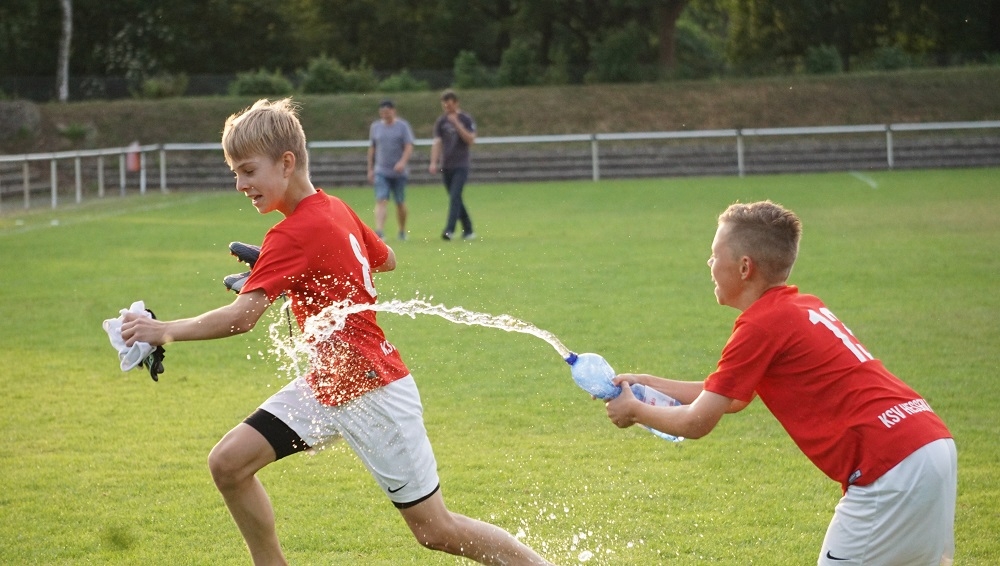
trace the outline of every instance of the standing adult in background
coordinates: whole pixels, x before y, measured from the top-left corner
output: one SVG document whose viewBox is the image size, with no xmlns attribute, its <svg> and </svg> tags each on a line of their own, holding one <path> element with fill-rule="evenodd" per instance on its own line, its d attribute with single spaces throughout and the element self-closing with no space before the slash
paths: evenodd
<svg viewBox="0 0 1000 566">
<path fill-rule="evenodd" d="M 441 94 L 441 105 L 444 112 L 437 120 L 434 126 L 429 170 L 432 174 L 440 171 L 449 196 L 449 207 L 446 225 L 442 235 L 443 240 L 452 240 L 457 224 L 461 222 L 463 239 L 470 240 L 475 238 L 471 219 L 464 204 L 462 193 L 468 177 L 470 165 L 470 146 L 474 144 L 476 137 L 476 129 L 473 117 L 460 109 L 458 95 L 452 90 L 448 89 Z"/>
<path fill-rule="evenodd" d="M 405 202 L 405 188 L 408 176 L 408 163 L 414 147 L 414 137 L 410 124 L 404 119 L 397 117 L 393 100 L 385 99 L 379 105 L 379 118 L 370 125 L 370 144 L 367 155 L 367 175 L 369 183 L 373 183 L 376 201 L 374 210 L 376 235 L 384 239 L 384 227 L 387 215 L 388 201 L 391 194 L 396 205 L 398 228 L 398 239 L 406 240 L 406 230 L 407 208 Z"/>
</svg>

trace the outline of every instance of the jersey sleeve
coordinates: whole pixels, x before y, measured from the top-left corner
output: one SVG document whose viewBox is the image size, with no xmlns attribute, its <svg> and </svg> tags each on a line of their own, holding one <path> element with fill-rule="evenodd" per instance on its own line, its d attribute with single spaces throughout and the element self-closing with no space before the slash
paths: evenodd
<svg viewBox="0 0 1000 566">
<path fill-rule="evenodd" d="M 277 228 L 272 228 L 265 237 L 262 244 L 260 255 L 252 270 L 249 278 L 241 290 L 241 294 L 260 289 L 264 291 L 268 298 L 272 302 L 289 289 L 293 277 L 306 271 L 307 267 L 306 256 L 302 251 L 302 247 L 292 236 Z"/>
<path fill-rule="evenodd" d="M 735 328 L 724 348 L 716 370 L 706 378 L 704 389 L 724 396 L 746 402 L 752 401 L 756 388 L 782 346 L 780 337 L 774 335 L 766 329 L 752 323 L 737 321 Z"/>
</svg>

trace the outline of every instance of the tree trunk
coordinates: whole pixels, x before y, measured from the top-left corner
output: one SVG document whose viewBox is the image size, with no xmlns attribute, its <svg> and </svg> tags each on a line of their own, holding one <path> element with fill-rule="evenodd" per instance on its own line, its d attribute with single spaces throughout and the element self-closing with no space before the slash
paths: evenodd
<svg viewBox="0 0 1000 566">
<path fill-rule="evenodd" d="M 671 72 L 676 68 L 675 39 L 676 24 L 688 0 L 664 0 L 657 9 L 659 38 L 659 65 L 664 72 Z"/>
<path fill-rule="evenodd" d="M 69 70 L 70 50 L 73 24 L 72 21 L 72 0 L 61 0 L 61 5 L 63 14 L 62 23 L 62 32 L 59 44 L 57 78 L 58 100 L 61 102 L 67 102 L 69 98 Z"/>
</svg>

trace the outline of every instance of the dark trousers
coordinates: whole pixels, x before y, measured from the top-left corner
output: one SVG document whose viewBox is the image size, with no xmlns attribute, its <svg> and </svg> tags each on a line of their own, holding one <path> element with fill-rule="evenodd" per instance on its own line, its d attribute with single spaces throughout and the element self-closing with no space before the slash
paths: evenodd
<svg viewBox="0 0 1000 566">
<path fill-rule="evenodd" d="M 468 168 L 443 169 L 443 181 L 449 196 L 449 204 L 447 221 L 444 233 L 454 234 L 457 223 L 461 223 L 463 230 L 463 235 L 467 235 L 473 232 L 472 222 L 464 204 L 462 195 L 469 172 Z"/>
</svg>

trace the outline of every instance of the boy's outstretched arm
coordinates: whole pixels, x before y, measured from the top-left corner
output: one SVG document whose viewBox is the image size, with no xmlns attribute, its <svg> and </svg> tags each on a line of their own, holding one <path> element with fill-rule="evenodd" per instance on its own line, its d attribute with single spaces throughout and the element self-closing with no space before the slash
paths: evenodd
<svg viewBox="0 0 1000 566">
<path fill-rule="evenodd" d="M 617 385 L 622 381 L 626 381 L 630 384 L 640 384 L 654 389 L 669 396 L 686 405 L 692 403 L 701 393 L 703 389 L 703 381 L 683 381 L 663 378 L 647 374 L 640 374 L 626 373 L 617 375 L 614 381 Z"/>
<path fill-rule="evenodd" d="M 632 393 L 628 382 L 623 379 L 615 379 L 617 383 L 622 386 L 622 394 L 615 398 L 606 402 L 606 408 L 609 419 L 620 428 L 625 428 L 636 424 L 640 424 L 674 436 L 689 438 L 700 438 L 712 431 L 724 414 L 733 408 L 734 399 L 704 390 L 690 404 L 667 407 L 656 407 L 638 401 Z"/>
<path fill-rule="evenodd" d="M 630 374 L 620 374 L 614 379 L 614 383 L 619 384 L 623 381 L 633 384 L 640 384 L 650 387 L 675 399 L 685 405 L 691 404 L 702 393 L 704 386 L 704 381 L 686 381 L 669 379 L 646 374 Z M 739 412 L 749 405 L 749 402 L 733 399 L 727 413 Z"/>
<path fill-rule="evenodd" d="M 125 313 L 122 328 L 122 337 L 129 346 L 138 341 L 145 342 L 157 346 L 172 342 L 215 339 L 245 333 L 252 329 L 271 303 L 263 290 L 258 289 L 247 293 L 241 294 L 230 304 L 191 318 L 166 321 L 157 320 L 129 313 Z"/>
</svg>

